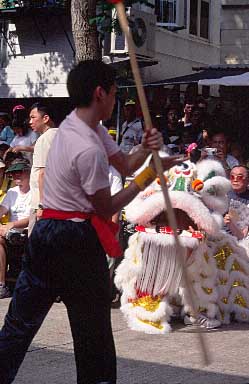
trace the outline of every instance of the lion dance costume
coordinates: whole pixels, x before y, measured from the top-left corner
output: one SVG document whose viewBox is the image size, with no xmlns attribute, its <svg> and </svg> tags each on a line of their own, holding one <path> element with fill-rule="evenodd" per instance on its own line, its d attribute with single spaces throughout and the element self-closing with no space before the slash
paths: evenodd
<svg viewBox="0 0 249 384">
<path fill-rule="evenodd" d="M 245 248 L 232 236 L 223 231 L 223 215 L 227 210 L 228 203 L 227 194 L 231 187 L 230 182 L 226 179 L 224 170 L 220 163 L 211 159 L 201 161 L 196 165 L 188 161 L 174 167 L 165 173 L 172 205 L 175 211 L 180 241 L 184 251 L 184 260 L 191 282 L 194 298 L 200 314 L 205 314 L 204 319 L 215 322 L 217 326 L 223 323 L 228 324 L 234 318 L 239 321 L 249 321 L 249 259 Z M 136 225 L 136 232 L 129 238 L 129 244 L 124 257 L 116 272 L 115 283 L 122 293 L 121 300 L 121 309 L 125 316 L 131 329 L 151 333 L 165 334 L 172 329 L 169 323 L 175 304 L 179 302 L 185 312 L 191 320 L 192 310 L 187 293 L 182 281 L 182 270 L 177 260 L 175 241 L 165 215 L 165 204 L 159 181 L 157 180 L 141 193 L 126 207 L 126 215 L 127 221 Z"/>
</svg>

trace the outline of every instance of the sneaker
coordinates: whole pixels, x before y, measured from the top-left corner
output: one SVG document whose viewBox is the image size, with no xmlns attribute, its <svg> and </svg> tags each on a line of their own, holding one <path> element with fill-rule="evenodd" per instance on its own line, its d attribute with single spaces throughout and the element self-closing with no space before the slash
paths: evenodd
<svg viewBox="0 0 249 384">
<path fill-rule="evenodd" d="M 11 297 L 11 293 L 8 287 L 4 285 L 0 285 L 0 299 L 7 298 Z"/>
<path fill-rule="evenodd" d="M 196 318 L 186 315 L 184 318 L 184 324 L 187 325 L 197 325 L 207 329 L 213 329 L 217 328 L 221 326 L 221 322 L 219 320 L 215 319 L 210 319 L 207 317 L 201 314 Z"/>
</svg>

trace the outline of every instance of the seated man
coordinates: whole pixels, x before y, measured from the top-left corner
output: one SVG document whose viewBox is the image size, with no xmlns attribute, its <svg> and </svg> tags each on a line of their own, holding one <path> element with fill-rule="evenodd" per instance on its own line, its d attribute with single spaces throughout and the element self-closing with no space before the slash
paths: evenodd
<svg viewBox="0 0 249 384">
<path fill-rule="evenodd" d="M 31 197 L 29 184 L 30 174 L 30 169 L 31 169 L 29 161 L 25 159 L 21 160 L 16 158 L 9 167 L 6 172 L 11 175 L 16 185 L 14 188 L 10 188 L 0 206 L 0 217 L 8 213 L 10 217 L 9 222 L 5 225 L 0 225 L 0 299 L 11 296 L 8 288 L 5 284 L 6 262 L 6 236 L 10 229 L 14 228 L 21 232 L 28 226 L 29 218 Z"/>
</svg>

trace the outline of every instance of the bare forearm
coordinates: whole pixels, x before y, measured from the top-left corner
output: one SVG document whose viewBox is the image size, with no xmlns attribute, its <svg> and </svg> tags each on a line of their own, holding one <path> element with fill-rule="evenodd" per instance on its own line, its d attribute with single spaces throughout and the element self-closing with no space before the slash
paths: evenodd
<svg viewBox="0 0 249 384">
<path fill-rule="evenodd" d="M 111 212 L 108 216 L 112 216 L 116 213 L 118 212 L 131 201 L 133 200 L 133 199 L 140 191 L 139 187 L 133 182 L 131 182 L 130 185 L 119 192 L 115 195 L 111 197 L 111 204 L 109 208 Z"/>
<path fill-rule="evenodd" d="M 144 164 L 145 161 L 151 152 L 151 151 L 148 150 L 143 148 L 141 144 L 139 150 L 131 154 L 127 155 L 126 154 L 127 160 L 127 174 L 125 175 L 129 176 L 131 175 Z"/>
<path fill-rule="evenodd" d="M 107 188 L 99 190 L 93 195 L 88 197 L 94 208 L 94 209 L 97 214 L 104 217 L 109 218 L 119 211 L 131 201 L 140 191 L 145 189 L 156 177 L 156 173 L 153 167 L 152 163 L 151 166 L 146 168 L 131 182 L 127 188 L 125 188 L 112 197 L 110 193 L 110 188 Z M 164 170 L 169 169 L 183 160 L 181 156 L 171 156 L 162 159 L 162 163 Z"/>
<path fill-rule="evenodd" d="M 146 159 L 150 153 L 150 151 L 146 149 L 144 149 L 141 144 L 135 153 L 130 154 L 126 154 L 121 151 L 116 154 L 110 158 L 110 163 L 118 170 L 121 175 L 125 176 L 129 176 L 134 173 L 137 169 L 141 167 Z"/>
<path fill-rule="evenodd" d="M 8 213 L 8 211 L 4 206 L 0 206 L 0 218 Z"/>
<path fill-rule="evenodd" d="M 231 222 L 229 226 L 230 229 L 233 235 L 235 236 L 240 240 L 244 238 L 244 234 L 242 230 L 233 223 Z"/>
<path fill-rule="evenodd" d="M 16 146 L 11 149 L 12 152 L 17 152 L 15 153 L 22 152 L 29 152 L 33 153 L 34 151 L 34 145 L 30 145 L 32 146 Z"/>
<path fill-rule="evenodd" d="M 29 218 L 26 218 L 16 221 L 11 222 L 12 228 L 26 228 L 28 226 L 29 222 Z"/>
<path fill-rule="evenodd" d="M 44 175 L 45 171 L 44 168 L 41 168 L 39 172 L 38 182 L 39 188 L 39 194 L 40 196 L 39 201 L 42 202 L 43 198 L 43 193 L 44 179 Z"/>
<path fill-rule="evenodd" d="M 115 223 L 119 223 L 119 216 L 120 212 L 115 213 L 112 217 L 112 221 Z"/>
</svg>

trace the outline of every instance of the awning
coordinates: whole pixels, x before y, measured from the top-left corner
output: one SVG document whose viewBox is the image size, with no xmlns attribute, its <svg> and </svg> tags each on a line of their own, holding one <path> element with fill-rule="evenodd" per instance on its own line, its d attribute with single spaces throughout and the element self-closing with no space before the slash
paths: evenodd
<svg viewBox="0 0 249 384">
<path fill-rule="evenodd" d="M 249 86 L 249 72 L 247 72 L 240 75 L 229 76 L 225 76 L 217 79 L 214 78 L 210 79 L 204 79 L 199 81 L 198 84 L 206 86 L 214 85 L 229 86 Z"/>
<path fill-rule="evenodd" d="M 170 78 L 154 82 L 144 84 L 145 87 L 154 87 L 159 86 L 187 84 L 211 85 L 218 84 L 218 85 L 237 86 L 249 86 L 249 67 L 239 68 L 241 67 L 234 67 L 230 68 L 226 67 L 218 67 L 216 68 L 208 68 L 195 73 L 190 74 L 172 78 Z M 134 87 L 132 84 L 130 87 Z"/>
</svg>

